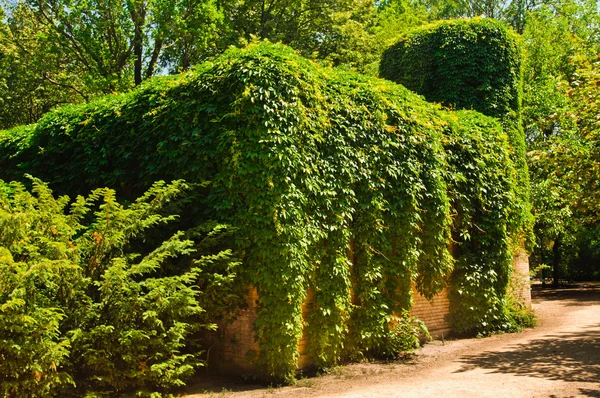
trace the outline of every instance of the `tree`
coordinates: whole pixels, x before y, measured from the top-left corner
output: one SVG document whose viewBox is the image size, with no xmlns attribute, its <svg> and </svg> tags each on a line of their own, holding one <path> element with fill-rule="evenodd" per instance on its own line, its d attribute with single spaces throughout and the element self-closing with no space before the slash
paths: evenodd
<svg viewBox="0 0 600 398">
<path fill-rule="evenodd" d="M 373 2 L 368 0 L 246 0 L 244 1 L 229 1 L 224 4 L 225 19 L 230 22 L 231 35 L 229 42 L 234 44 L 242 40 L 250 40 L 255 37 L 285 44 L 291 46 L 306 56 L 317 55 L 326 55 L 330 52 L 324 50 L 339 33 L 335 29 L 350 19 L 353 11 L 366 5 L 373 6 Z"/>
<path fill-rule="evenodd" d="M 218 54 L 222 50 L 219 46 L 219 39 L 226 33 L 226 27 L 224 23 L 222 10 L 216 5 L 216 0 L 163 0 L 165 4 L 162 14 L 162 25 L 169 27 L 163 39 L 162 59 L 160 63 L 162 67 L 167 68 L 174 72 L 185 70 L 211 56 Z"/>
<path fill-rule="evenodd" d="M 583 50 L 584 46 L 582 39 L 571 31 L 568 18 L 555 15 L 555 10 L 545 6 L 529 14 L 525 30 L 523 34 L 526 55 L 524 65 L 523 125 L 530 145 L 536 145 L 536 141 L 542 142 L 558 128 L 556 115 L 560 113 L 569 106 L 570 99 L 563 95 L 560 89 L 571 77 L 574 71 L 574 65 L 569 61 L 573 56 Z"/>
<path fill-rule="evenodd" d="M 92 0 L 29 0 L 15 1 L 4 0 L 0 9 L 0 118 L 0 129 L 36 122 L 44 113 L 57 106 L 88 101 L 99 95 L 127 90 L 160 71 L 178 72 L 186 69 L 220 50 L 215 39 L 223 26 L 222 14 L 214 0 Z"/>
<path fill-rule="evenodd" d="M 28 7 L 37 22 L 47 33 L 49 43 L 72 60 L 74 74 L 85 77 L 85 85 L 91 92 L 106 93 L 126 90 L 155 74 L 158 65 L 187 67 L 198 58 L 198 54 L 210 47 L 210 39 L 214 37 L 222 16 L 213 0 L 180 0 L 175 2 L 160 0 L 24 0 L 15 7 Z M 177 48 L 161 59 L 164 49 Z"/>
<path fill-rule="evenodd" d="M 597 233 L 596 226 L 600 220 L 600 195 L 598 191 L 600 168 L 600 61 L 592 62 L 578 56 L 573 62 L 582 66 L 573 73 L 573 81 L 564 88 L 563 94 L 568 100 L 569 106 L 557 115 L 554 128 L 544 139 L 533 143 L 535 149 L 531 151 L 529 160 L 534 192 L 534 212 L 536 216 L 536 233 L 538 240 L 539 255 L 538 261 L 543 264 L 551 257 L 554 273 L 554 284 L 558 284 L 559 270 L 563 263 L 572 264 L 575 259 L 561 259 L 566 254 L 571 253 L 571 257 L 580 250 L 577 245 L 588 244 Z"/>
<path fill-rule="evenodd" d="M 317 57 L 329 61 L 335 66 L 344 66 L 372 76 L 378 76 L 379 62 L 383 51 L 388 47 L 404 32 L 411 28 L 422 25 L 430 21 L 430 17 L 425 7 L 410 0 L 393 0 L 374 6 L 373 2 L 369 0 L 356 2 L 351 10 L 337 14 L 331 35 L 324 40 Z"/>
<path fill-rule="evenodd" d="M 552 268 L 553 285 L 558 286 L 561 266 L 565 260 L 569 260 L 565 254 L 576 251 L 575 246 L 576 235 L 580 227 L 575 219 L 576 215 L 568 199 L 572 193 L 563 185 L 561 180 L 547 174 L 546 165 L 534 151 L 529 160 L 532 183 L 531 190 L 532 206 L 535 219 L 534 230 L 536 238 L 536 247 L 531 256 L 530 261 L 533 269 L 540 267 L 543 284 L 545 285 L 545 268 Z"/>
<path fill-rule="evenodd" d="M 542 7 L 529 14 L 523 36 L 526 53 L 524 68 L 524 82 L 523 121 L 530 149 L 549 155 L 543 157 L 545 173 L 567 173 L 566 164 L 580 164 L 576 159 L 585 158 L 586 148 L 590 143 L 594 112 L 598 109 L 593 100 L 595 96 L 594 85 L 597 80 L 597 55 L 600 50 L 600 18 L 595 5 L 567 0 Z M 557 177 L 552 186 L 558 186 L 557 183 L 566 183 L 566 174 Z M 575 185 L 569 182 L 573 195 L 580 192 Z M 540 173 L 537 177 L 545 179 L 547 174 Z M 579 171 L 591 177 L 584 169 Z M 581 195 L 586 195 L 592 192 L 586 193 L 582 191 Z"/>
<path fill-rule="evenodd" d="M 598 189 L 600 185 L 600 116 L 600 58 L 593 62 L 585 61 L 575 74 L 575 78 L 566 94 L 572 99 L 573 107 L 570 113 L 562 115 L 564 126 L 572 131 L 573 142 L 566 146 L 563 139 L 552 148 L 559 151 L 560 162 L 555 173 L 560 173 L 573 190 L 581 192 L 581 196 L 576 200 L 575 205 L 589 223 L 595 223 L 600 222 L 600 193 Z"/>
<path fill-rule="evenodd" d="M 23 124 L 29 124 L 35 122 L 46 112 L 54 107 L 70 103 L 85 101 L 90 97 L 91 93 L 85 89 L 82 79 L 72 72 L 73 65 L 60 49 L 53 45 L 48 39 L 47 30 L 37 22 L 28 8 L 21 5 L 11 10 L 11 18 L 7 22 L 0 8 L 0 130 Z"/>
</svg>

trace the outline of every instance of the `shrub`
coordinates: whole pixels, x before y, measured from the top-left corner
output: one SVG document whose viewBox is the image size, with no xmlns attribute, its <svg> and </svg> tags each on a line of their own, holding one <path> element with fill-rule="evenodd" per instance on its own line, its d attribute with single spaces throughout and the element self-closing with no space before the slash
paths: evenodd
<svg viewBox="0 0 600 398">
<path fill-rule="evenodd" d="M 6 397 L 35 396 L 52 396 L 157 395 L 182 385 L 198 366 L 203 365 L 200 348 L 188 343 L 197 328 L 216 328 L 202 317 L 204 310 L 199 304 L 200 292 L 197 287 L 203 267 L 220 260 L 231 261 L 231 253 L 227 251 L 199 257 L 188 266 L 169 273 L 165 265 L 173 257 L 194 255 L 197 245 L 180 232 L 145 253 L 138 254 L 131 252 L 136 237 L 175 219 L 175 215 L 161 215 L 160 211 L 187 187 L 182 181 L 154 184 L 146 194 L 127 207 L 115 201 L 115 191 L 108 189 L 96 189 L 86 198 L 79 196 L 73 203 L 66 197 L 55 198 L 47 186 L 33 178 L 31 194 L 20 183 L 0 184 L 0 332 L 3 337 L 0 348 L 0 392 Z"/>
</svg>

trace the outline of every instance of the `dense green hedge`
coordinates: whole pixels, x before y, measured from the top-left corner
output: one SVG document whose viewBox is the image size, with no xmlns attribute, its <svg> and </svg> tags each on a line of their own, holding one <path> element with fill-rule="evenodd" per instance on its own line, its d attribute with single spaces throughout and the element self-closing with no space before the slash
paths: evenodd
<svg viewBox="0 0 600 398">
<path fill-rule="evenodd" d="M 122 196 L 132 197 L 156 180 L 185 179 L 191 182 L 210 181 L 206 196 L 199 196 L 185 211 L 195 217 L 216 219 L 236 227 L 236 245 L 244 253 L 242 277 L 257 288 L 260 297 L 255 332 L 261 349 L 256 361 L 264 375 L 284 380 L 293 377 L 303 325 L 301 306 L 309 287 L 316 291 L 316 303 L 305 328 L 310 337 L 309 352 L 317 366 L 331 366 L 345 356 L 392 355 L 406 343 L 406 311 L 411 307 L 411 284 L 429 298 L 441 289 L 454 264 L 448 248 L 452 236 L 461 243 L 461 260 L 473 266 L 462 268 L 480 284 L 465 286 L 461 294 L 480 305 L 466 320 L 465 330 L 484 331 L 512 326 L 502 302 L 510 266 L 509 234 L 514 230 L 517 184 L 508 140 L 497 120 L 468 110 L 449 114 L 394 83 L 316 66 L 283 46 L 257 43 L 243 50 L 231 50 L 219 59 L 180 76 L 152 79 L 130 94 L 104 98 L 88 105 L 64 108 L 46 115 L 36 126 L 0 133 L 0 179 L 17 179 L 26 171 L 47 181 L 57 192 L 78 193 L 97 186 L 114 186 Z"/>
</svg>

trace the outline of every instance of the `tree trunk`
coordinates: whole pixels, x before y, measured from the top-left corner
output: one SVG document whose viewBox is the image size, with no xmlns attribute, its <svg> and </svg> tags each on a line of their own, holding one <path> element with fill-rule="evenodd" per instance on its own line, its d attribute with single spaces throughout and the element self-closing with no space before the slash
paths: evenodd
<svg viewBox="0 0 600 398">
<path fill-rule="evenodd" d="M 154 46 L 151 58 L 148 64 L 145 74 L 145 78 L 149 78 L 153 76 L 154 70 L 155 67 L 159 57 L 162 47 L 162 38 L 158 36 L 155 40 Z"/>
<path fill-rule="evenodd" d="M 187 52 L 186 52 L 182 55 L 181 62 L 181 70 L 183 71 L 187 71 L 190 67 L 191 63 L 190 58 Z"/>
<path fill-rule="evenodd" d="M 146 10 L 143 2 L 135 4 L 130 12 L 131 18 L 134 25 L 133 51 L 134 57 L 134 82 L 135 86 L 141 84 L 143 77 L 142 78 L 143 60 L 143 29 L 145 22 L 145 16 Z"/>
<path fill-rule="evenodd" d="M 142 52 L 143 50 L 141 34 L 141 29 L 137 26 L 135 27 L 134 48 L 134 54 L 135 58 L 134 65 L 134 83 L 136 86 L 142 83 L 142 60 L 143 56 Z"/>
<path fill-rule="evenodd" d="M 559 267 L 561 259 L 561 240 L 562 238 L 560 234 L 556 239 L 553 246 L 553 286 L 559 286 Z"/>
<path fill-rule="evenodd" d="M 543 240 L 544 239 L 540 238 L 540 246 L 539 244 L 540 250 L 540 262 L 543 266 L 545 263 L 544 248 L 543 244 Z M 543 289 L 546 285 L 545 278 L 545 270 L 542 266 L 541 273 L 542 285 Z"/>
</svg>

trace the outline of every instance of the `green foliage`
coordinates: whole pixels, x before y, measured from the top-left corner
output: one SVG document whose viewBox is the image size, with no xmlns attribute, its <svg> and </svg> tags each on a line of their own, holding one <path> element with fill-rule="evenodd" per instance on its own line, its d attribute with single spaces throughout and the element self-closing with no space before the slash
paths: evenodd
<svg viewBox="0 0 600 398">
<path fill-rule="evenodd" d="M 407 0 L 396 0 L 374 7 L 372 1 L 362 1 L 356 2 L 351 9 L 344 13 L 338 13 L 333 26 L 333 32 L 322 45 L 316 58 L 330 61 L 333 65 L 351 69 L 366 74 L 376 76 L 378 72 L 379 60 L 383 51 L 396 40 L 399 34 L 409 29 L 429 22 L 429 17 L 426 9 L 413 1 Z"/>
<path fill-rule="evenodd" d="M 71 65 L 71 74 L 81 77 L 85 86 L 96 93 L 108 93 L 125 90 L 154 74 L 158 63 L 162 61 L 188 68 L 191 62 L 197 61 L 199 52 L 206 51 L 215 35 L 215 31 L 222 17 L 214 1 L 157 1 L 153 2 L 137 1 L 90 2 L 77 0 L 27 0 L 22 3 L 32 13 L 35 20 L 42 26 L 54 51 L 65 55 Z M 164 48 L 175 49 L 176 57 L 171 50 L 169 58 L 160 58 Z"/>
<path fill-rule="evenodd" d="M 537 324 L 537 318 L 533 309 L 524 304 L 515 293 L 510 292 L 507 296 L 507 302 L 506 306 L 507 310 L 507 315 L 511 320 L 514 328 L 516 326 L 518 330 L 525 328 L 534 328 Z"/>
<path fill-rule="evenodd" d="M 587 57 L 593 60 L 600 49 L 600 45 L 596 27 L 600 22 L 597 10 L 595 6 L 590 9 L 589 5 L 566 0 L 553 4 L 546 4 L 528 15 L 526 27 L 523 33 L 523 39 L 525 54 L 523 66 L 524 74 L 523 122 L 527 139 L 531 149 L 535 149 L 554 134 L 556 129 L 561 129 L 559 115 L 567 112 L 573 103 L 572 99 L 564 93 L 564 87 L 568 86 L 568 82 L 575 79 L 574 74 L 579 66 L 579 62 L 574 62 L 575 58 Z"/>
<path fill-rule="evenodd" d="M 520 124 L 521 88 L 521 56 L 517 38 L 500 23 L 489 19 L 474 19 L 438 22 L 409 32 L 383 54 L 380 66 L 380 76 L 403 84 L 421 94 L 426 98 L 456 109 L 473 109 L 500 119 L 508 136 L 508 142 L 499 142 L 500 133 L 489 134 L 496 128 L 465 114 L 453 126 L 453 132 L 445 146 L 453 172 L 449 174 L 453 203 L 453 238 L 456 243 L 455 257 L 457 261 L 451 280 L 452 320 L 455 331 L 459 333 L 487 333 L 497 330 L 509 330 L 513 322 L 507 317 L 505 299 L 512 261 L 511 248 L 518 249 L 524 240 L 531 240 L 531 218 L 529 200 L 529 180 L 525 155 L 525 142 Z M 509 159 L 494 149 L 507 145 L 512 148 Z M 514 167 L 516 174 L 511 174 Z"/>
<path fill-rule="evenodd" d="M 511 329 L 512 325 L 506 314 L 505 298 L 512 264 L 511 235 L 516 233 L 511 211 L 518 203 L 515 196 L 516 175 L 510 158 L 510 152 L 498 152 L 497 147 L 511 147 L 506 136 L 500 132 L 500 125 L 476 117 L 474 113 L 459 111 L 452 125 L 453 134 L 448 137 L 445 145 L 451 169 L 449 185 L 452 199 L 454 255 L 456 262 L 450 285 L 451 319 L 454 331 L 463 334 L 488 333 L 494 331 Z"/>
<path fill-rule="evenodd" d="M 523 130 L 521 126 L 521 95 L 522 87 L 520 43 L 516 35 L 501 23 L 490 19 L 476 19 L 469 20 L 442 21 L 409 31 L 383 53 L 380 65 L 380 76 L 402 84 L 422 95 L 429 101 L 439 102 L 454 109 L 473 109 L 501 120 L 512 147 L 512 160 L 518 172 L 517 194 L 519 202 L 514 221 L 523 234 L 515 240 L 524 240 L 530 246 L 532 222 L 529 203 L 529 179 L 525 157 L 526 149 Z"/>
<path fill-rule="evenodd" d="M 599 105 L 598 88 L 600 84 L 600 68 L 598 62 L 588 62 L 585 57 L 577 57 L 573 63 L 581 67 L 572 73 L 573 82 L 568 86 L 563 82 L 560 92 L 568 106 L 562 107 L 558 113 L 553 115 L 552 133 L 545 133 L 532 142 L 532 147 L 528 159 L 531 166 L 536 197 L 533 202 L 536 218 L 536 229 L 538 240 L 538 246 L 533 261 L 539 264 L 551 264 L 554 271 L 554 283 L 558 285 L 560 277 L 570 276 L 590 278 L 589 274 L 576 255 L 581 255 L 589 261 L 589 267 L 594 268 L 593 246 L 588 245 L 594 241 L 595 229 L 600 214 L 597 189 L 598 157 L 598 148 L 600 125 L 598 121 Z"/>
<path fill-rule="evenodd" d="M 45 113 L 58 105 L 81 102 L 90 94 L 82 90 L 81 78 L 66 72 L 70 67 L 69 63 L 56 48 L 49 43 L 47 29 L 34 18 L 30 10 L 21 4 L 11 10 L 10 20 L 6 21 L 0 8 L 0 129 L 9 128 L 17 125 L 34 123 Z"/>
<path fill-rule="evenodd" d="M 24 396 L 38 397 L 49 396 L 64 384 L 74 383 L 71 375 L 62 370 L 62 366 L 67 360 L 70 350 L 70 341 L 60 333 L 59 327 L 65 316 L 63 309 L 52 306 L 39 290 L 38 286 L 44 283 L 55 285 L 60 282 L 61 273 L 72 271 L 69 267 L 55 266 L 50 259 L 30 267 L 20 262 L 15 262 L 10 251 L 1 246 L 0 251 L 0 314 L 2 318 L 0 325 L 0 332 L 3 336 L 0 342 L 0 374 L 1 378 L 0 391 L 5 396 L 11 397 Z M 36 305 L 36 301 L 41 301 L 40 305 Z M 3 224 L 2 233 L 6 229 Z M 54 272 L 56 268 L 61 271 Z"/>
<path fill-rule="evenodd" d="M 154 78 L 129 94 L 104 98 L 83 106 L 65 108 L 48 114 L 34 127 L 0 133 L 0 169 L 4 178 L 15 178 L 25 170 L 45 178 L 57 191 L 76 193 L 94 186 L 115 185 L 120 195 L 132 198 L 158 179 L 185 178 L 192 183 L 210 180 L 210 184 L 194 190 L 194 199 L 185 203 L 186 218 L 191 226 L 210 218 L 234 227 L 233 239 L 244 254 L 241 280 L 254 286 L 259 294 L 255 335 L 260 347 L 257 361 L 261 375 L 279 381 L 292 380 L 298 356 L 298 344 L 305 323 L 310 343 L 308 350 L 314 363 L 324 368 L 335 365 L 344 357 L 391 355 L 412 345 L 405 311 L 410 310 L 412 286 L 428 298 L 440 291 L 454 265 L 449 250 L 452 223 L 463 247 L 478 247 L 459 260 L 474 267 L 465 269 L 464 275 L 496 275 L 483 282 L 495 294 L 504 290 L 507 279 L 510 253 L 508 242 L 518 205 L 510 143 L 495 119 L 468 110 L 454 115 L 424 101 L 398 84 L 316 66 L 282 45 L 254 44 L 243 50 L 232 49 L 220 58 L 181 76 Z M 316 293 L 309 319 L 302 319 L 302 304 L 309 289 Z M 493 312 L 504 302 L 486 306 Z"/>
<path fill-rule="evenodd" d="M 571 260 L 577 250 L 574 246 L 576 238 L 576 233 L 579 228 L 571 197 L 580 195 L 565 186 L 563 180 L 559 179 L 543 167 L 543 162 L 537 151 L 530 151 L 529 161 L 532 179 L 532 203 L 535 219 L 534 229 L 536 236 L 536 247 L 530 257 L 530 264 L 539 269 L 539 274 L 543 279 L 549 274 L 544 270 L 557 268 L 554 273 L 556 277 L 556 284 L 558 284 L 559 269 L 562 257 L 562 262 Z M 562 256 L 565 248 L 573 254 Z"/>
<path fill-rule="evenodd" d="M 196 244 L 179 233 L 144 253 L 131 252 L 136 238 L 175 219 L 174 215 L 162 215 L 161 210 L 187 188 L 180 180 L 171 184 L 157 183 L 144 195 L 128 206 L 122 206 L 115 199 L 115 191 L 108 189 L 96 189 L 86 198 L 79 196 L 73 203 L 65 196 L 56 199 L 47 186 L 34 178 L 31 194 L 20 183 L 0 184 L 0 329 L 3 338 L 0 347 L 0 391 L 5 397 L 94 396 L 118 395 L 157 396 L 181 385 L 203 363 L 199 356 L 201 348 L 193 343 L 194 332 L 201 328 L 215 328 L 204 317 L 199 301 L 200 292 L 197 287 L 202 269 L 217 261 L 230 261 L 231 253 L 227 251 L 198 257 L 192 264 L 169 272 L 168 264 L 176 257 L 194 255 Z"/>
<path fill-rule="evenodd" d="M 224 38 L 237 45 L 240 40 L 248 41 L 255 37 L 261 40 L 268 40 L 289 45 L 306 56 L 310 56 L 314 53 L 319 53 L 331 45 L 330 41 L 334 41 L 339 38 L 338 27 L 349 20 L 348 13 L 352 13 L 355 9 L 367 6 L 373 8 L 373 4 L 363 0 L 272 0 L 267 3 L 260 0 L 246 0 L 240 1 L 228 0 L 222 2 L 225 20 L 229 22 L 229 30 Z"/>
<path fill-rule="evenodd" d="M 584 60 L 575 74 L 575 80 L 571 83 L 571 87 L 565 94 L 572 99 L 574 105 L 570 112 L 561 115 L 561 124 L 566 133 L 554 140 L 552 148 L 556 153 L 554 154 L 547 152 L 541 155 L 551 162 L 542 165 L 548 167 L 556 167 L 552 171 L 552 175 L 560 178 L 567 187 L 573 191 L 581 193 L 572 203 L 589 223 L 594 224 L 600 219 L 600 196 L 598 192 L 597 176 L 600 171 L 599 153 L 600 133 L 600 96 L 598 88 L 600 84 L 600 61 L 597 59 L 591 62 Z"/>
<path fill-rule="evenodd" d="M 420 337 L 431 338 L 424 323 L 413 317 L 406 311 L 397 316 L 391 316 L 388 322 L 388 328 L 384 342 L 378 348 L 377 356 L 389 359 L 395 359 L 400 355 L 409 353 L 420 346 Z"/>
<path fill-rule="evenodd" d="M 99 95 L 126 91 L 162 70 L 183 71 L 216 53 L 216 37 L 222 35 L 223 11 L 213 0 L 167 1 L 100 1 L 94 2 L 74 0 L 24 0 L 24 1 L 0 1 L 0 128 L 9 128 L 19 124 L 34 123 L 44 114 L 57 106 L 85 102 Z"/>
<path fill-rule="evenodd" d="M 576 236 L 576 257 L 568 264 L 563 275 L 572 280 L 589 280 L 596 281 L 600 280 L 600 229 L 596 226 L 587 226 L 587 228 L 582 228 Z"/>
<path fill-rule="evenodd" d="M 533 265 L 546 265 L 553 270 L 554 283 L 559 284 L 559 278 L 581 278 L 594 267 L 594 256 L 589 256 L 588 237 L 593 241 L 596 219 L 592 210 L 598 204 L 594 186 L 595 172 L 594 161 L 588 162 L 594 134 L 586 126 L 597 114 L 597 108 L 594 104 L 597 88 L 593 82 L 587 83 L 585 77 L 591 70 L 600 48 L 597 32 L 600 20 L 596 3 L 562 0 L 545 4 L 529 14 L 523 35 L 525 45 L 523 122 L 529 147 L 528 160 L 531 176 L 533 214 L 536 218 L 535 229 L 537 246 L 533 252 L 530 260 Z"/>
<path fill-rule="evenodd" d="M 384 52 L 380 66 L 380 76 L 402 84 L 412 90 L 424 95 L 426 99 L 459 109 L 473 109 L 494 117 L 503 118 L 512 113 L 520 111 L 521 69 L 521 56 L 517 41 L 516 35 L 507 30 L 501 23 L 490 19 L 443 21 L 412 30 L 404 36 L 394 45 Z"/>
</svg>

